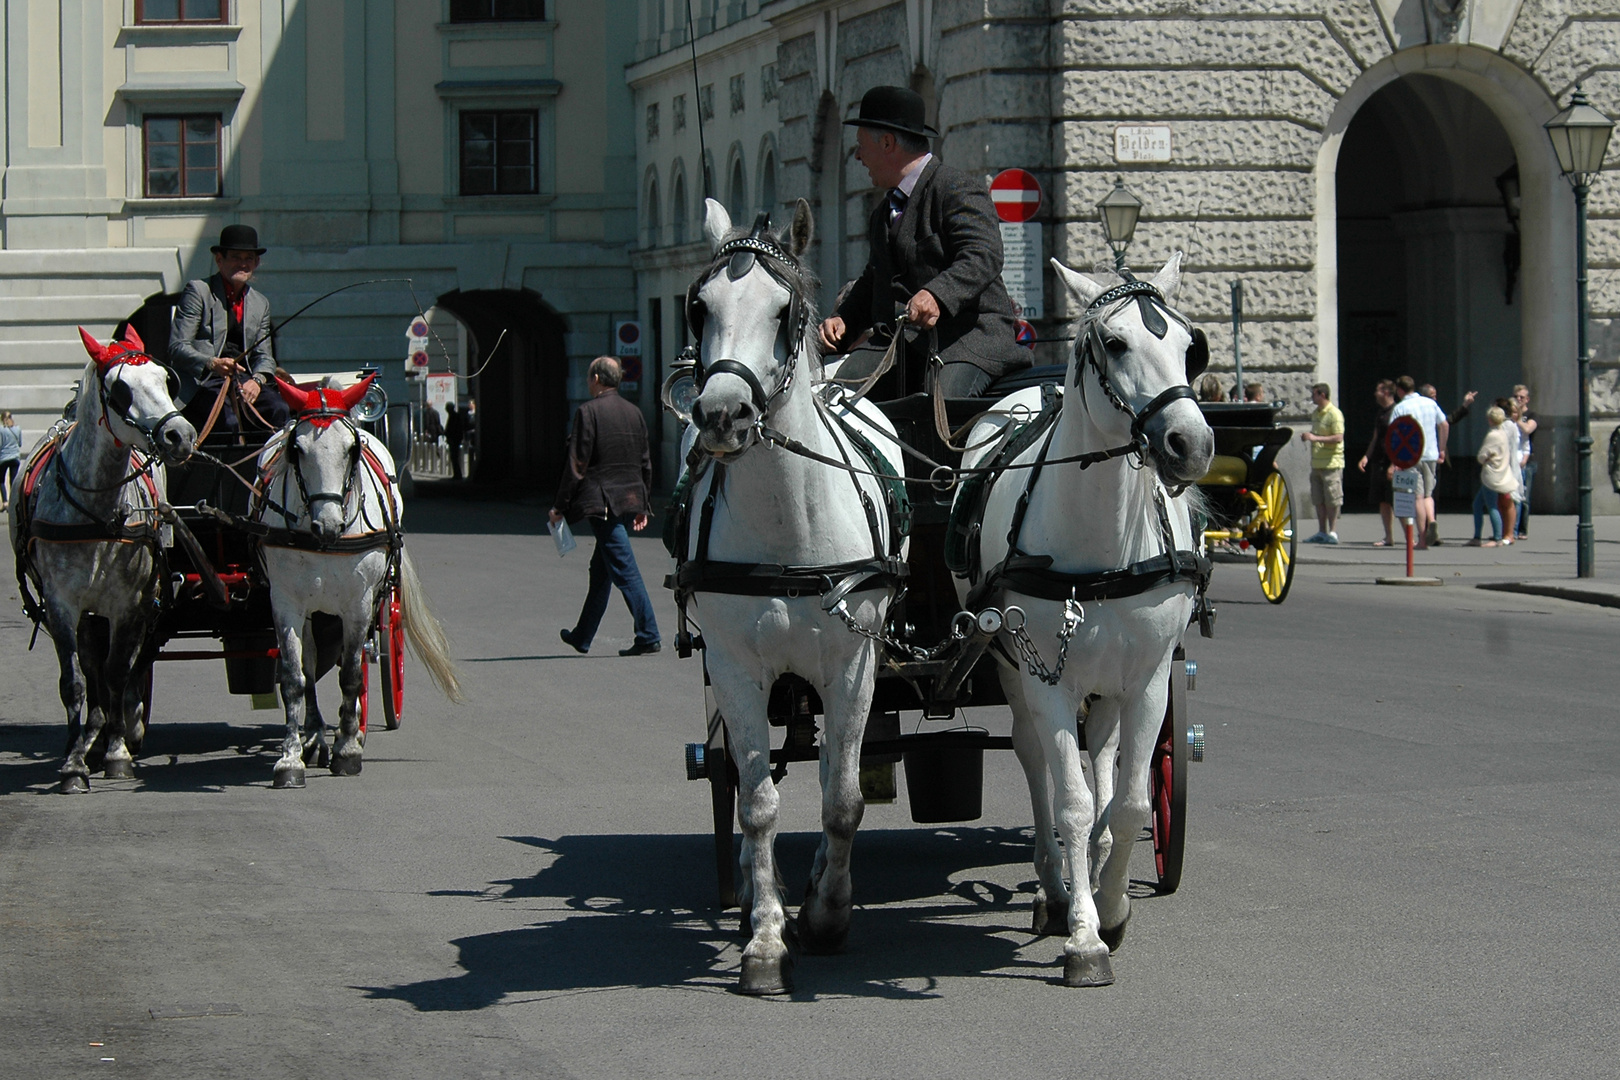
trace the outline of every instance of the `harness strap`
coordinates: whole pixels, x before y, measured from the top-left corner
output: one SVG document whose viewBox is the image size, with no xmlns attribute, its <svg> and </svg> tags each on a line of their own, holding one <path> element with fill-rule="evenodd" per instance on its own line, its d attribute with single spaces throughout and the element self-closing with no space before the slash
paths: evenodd
<svg viewBox="0 0 1620 1080">
<path fill-rule="evenodd" d="M 1200 592 L 1206 589 L 1212 574 L 1213 564 L 1208 557 L 1192 551 L 1173 551 L 1119 569 L 1081 574 L 1050 570 L 1051 556 L 1019 556 L 1006 561 L 969 592 L 964 601 L 964 608 L 975 610 L 996 594 L 1005 591 L 1052 601 L 1075 600 L 1085 602 L 1128 598 L 1177 581 L 1194 581 Z"/>
</svg>

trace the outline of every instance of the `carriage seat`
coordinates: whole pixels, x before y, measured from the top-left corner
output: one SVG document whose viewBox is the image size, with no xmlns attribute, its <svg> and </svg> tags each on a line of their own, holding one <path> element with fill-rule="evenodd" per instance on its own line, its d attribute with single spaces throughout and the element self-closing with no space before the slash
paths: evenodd
<svg viewBox="0 0 1620 1080">
<path fill-rule="evenodd" d="M 1016 391 L 1049 383 L 1054 383 L 1061 386 L 1066 379 L 1068 364 L 1058 364 L 1034 366 L 1007 373 L 990 384 L 980 396 L 986 398 L 998 399 Z"/>
</svg>

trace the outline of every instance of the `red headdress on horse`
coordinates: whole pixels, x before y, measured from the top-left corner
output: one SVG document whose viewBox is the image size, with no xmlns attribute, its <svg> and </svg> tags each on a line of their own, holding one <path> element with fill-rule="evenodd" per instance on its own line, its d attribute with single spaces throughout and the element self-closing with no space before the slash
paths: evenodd
<svg viewBox="0 0 1620 1080">
<path fill-rule="evenodd" d="M 374 373 L 353 385 L 342 389 L 318 388 L 306 391 L 277 377 L 277 388 L 290 407 L 301 419 L 307 417 L 318 427 L 327 426 L 340 415 L 345 415 L 361 400 L 376 378 Z"/>
<path fill-rule="evenodd" d="M 148 362 L 151 358 L 144 352 L 144 344 L 133 326 L 126 327 L 124 339 L 111 341 L 104 345 L 100 343 L 81 326 L 79 332 L 88 354 L 103 371 L 119 363 L 138 365 Z"/>
</svg>

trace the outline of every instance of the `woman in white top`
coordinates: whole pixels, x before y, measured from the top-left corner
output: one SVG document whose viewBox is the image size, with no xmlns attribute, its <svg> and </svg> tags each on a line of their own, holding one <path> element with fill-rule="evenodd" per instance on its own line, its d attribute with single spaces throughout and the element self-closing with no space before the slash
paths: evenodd
<svg viewBox="0 0 1620 1080">
<path fill-rule="evenodd" d="M 1513 462 L 1517 454 L 1517 442 L 1510 430 L 1515 426 L 1506 423 L 1506 414 L 1500 406 L 1493 406 L 1486 413 L 1490 429 L 1481 444 L 1477 456 L 1480 467 L 1480 484 L 1473 505 L 1475 532 L 1468 545 L 1490 547 L 1511 543 L 1513 516 L 1513 498 L 1519 486 L 1513 474 Z M 1482 541 L 1480 536 L 1484 517 L 1488 512 L 1494 534 L 1490 541 Z M 1504 540 L 1504 518 L 1506 518 L 1506 531 Z"/>
</svg>

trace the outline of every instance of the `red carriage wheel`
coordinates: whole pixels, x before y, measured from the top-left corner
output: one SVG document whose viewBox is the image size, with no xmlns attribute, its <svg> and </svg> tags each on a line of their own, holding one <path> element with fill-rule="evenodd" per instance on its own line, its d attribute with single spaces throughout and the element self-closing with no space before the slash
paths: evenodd
<svg viewBox="0 0 1620 1080">
<path fill-rule="evenodd" d="M 1184 856 L 1187 771 L 1189 754 L 1185 713 L 1185 675 L 1179 648 L 1177 660 L 1172 666 L 1170 692 L 1164 721 L 1154 750 L 1150 773 L 1151 835 L 1159 893 L 1164 894 L 1176 892 L 1181 880 Z"/>
<path fill-rule="evenodd" d="M 392 586 L 385 592 L 379 611 L 378 634 L 381 645 L 380 662 L 385 727 L 389 730 L 397 729 L 402 721 L 405 650 L 405 637 L 400 599 L 397 586 Z"/>
</svg>

